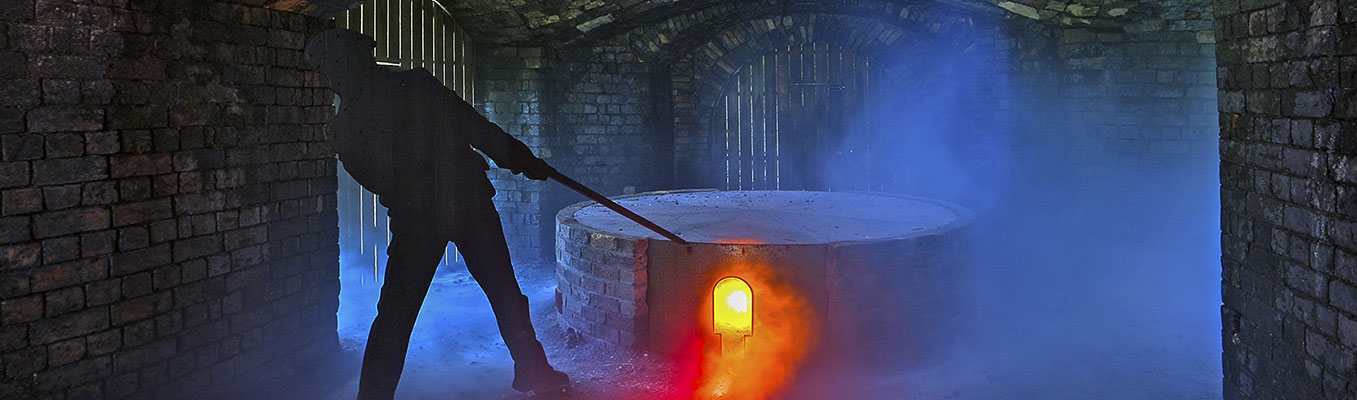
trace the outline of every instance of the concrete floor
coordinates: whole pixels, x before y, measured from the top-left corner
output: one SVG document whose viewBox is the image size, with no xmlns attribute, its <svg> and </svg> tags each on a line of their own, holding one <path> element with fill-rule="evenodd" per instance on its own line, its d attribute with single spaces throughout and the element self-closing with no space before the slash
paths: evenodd
<svg viewBox="0 0 1357 400">
<path fill-rule="evenodd" d="M 1084 313 L 1118 312 L 1089 301 L 1088 293 L 1068 293 L 1069 299 L 1052 298 L 1050 318 L 1032 321 L 1029 315 L 1005 319 L 998 313 L 988 316 L 993 323 L 1008 328 L 987 327 L 978 331 L 936 364 L 905 371 L 879 371 L 854 374 L 853 378 L 823 371 L 808 372 L 787 397 L 792 399 L 853 398 L 898 399 L 1220 399 L 1220 385 L 1218 333 L 1208 322 L 1120 319 L 1125 325 L 1102 323 L 1108 319 Z M 549 265 L 520 265 L 519 279 L 532 305 L 535 325 L 553 364 L 570 374 L 576 386 L 568 393 L 528 397 L 511 390 L 512 365 L 496 329 L 487 301 L 463 269 L 451 268 L 438 275 L 417 324 L 397 399 L 690 399 L 681 376 L 685 374 L 672 358 L 656 354 L 639 353 L 580 337 L 569 338 L 553 307 L 554 276 Z M 349 354 L 316 384 L 292 387 L 295 398 L 354 399 L 364 336 L 371 318 L 341 317 L 340 335 Z M 376 300 L 374 296 L 348 296 L 341 308 L 355 316 L 371 312 Z M 1006 290 L 1025 292 L 1035 288 L 1012 285 Z M 1180 331 L 1173 337 L 1146 333 Z M 1194 327 L 1189 329 L 1169 329 L 1165 326 Z"/>
</svg>

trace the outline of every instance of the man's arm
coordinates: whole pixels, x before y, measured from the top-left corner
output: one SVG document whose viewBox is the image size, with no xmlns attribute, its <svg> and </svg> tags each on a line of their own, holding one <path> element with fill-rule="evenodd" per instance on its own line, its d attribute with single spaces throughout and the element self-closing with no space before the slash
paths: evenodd
<svg viewBox="0 0 1357 400">
<path fill-rule="evenodd" d="M 454 103 L 455 113 L 460 124 L 460 128 L 472 146 L 493 160 L 498 167 L 508 169 L 516 173 L 522 173 L 530 179 L 543 180 L 548 178 L 552 169 L 547 163 L 534 155 L 526 145 L 483 116 L 465 101 L 449 90 L 450 103 Z"/>
</svg>

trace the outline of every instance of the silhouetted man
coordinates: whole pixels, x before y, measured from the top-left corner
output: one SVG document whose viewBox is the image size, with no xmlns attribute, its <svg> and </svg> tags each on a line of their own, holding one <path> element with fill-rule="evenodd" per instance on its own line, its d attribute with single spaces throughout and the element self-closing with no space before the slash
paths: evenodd
<svg viewBox="0 0 1357 400">
<path fill-rule="evenodd" d="M 385 279 L 364 355 L 358 399 L 391 399 L 401 375 L 413 326 L 447 242 L 452 240 L 465 258 L 468 270 L 489 298 L 501 333 L 515 363 L 513 387 L 520 391 L 555 389 L 569 385 L 568 377 L 550 366 L 530 322 L 528 304 L 516 281 L 499 217 L 491 200 L 494 190 L 484 172 L 490 168 L 473 147 L 492 159 L 496 165 L 537 180 L 545 180 L 553 169 L 517 140 L 475 111 L 473 107 L 422 69 L 394 72 L 376 65 L 372 56 L 375 41 L 350 30 L 330 29 L 310 39 L 305 51 L 307 61 L 329 78 L 330 86 L 340 97 L 340 107 L 329 128 L 329 140 L 347 171 L 363 186 L 376 194 L 389 210 L 391 238 Z"/>
</svg>

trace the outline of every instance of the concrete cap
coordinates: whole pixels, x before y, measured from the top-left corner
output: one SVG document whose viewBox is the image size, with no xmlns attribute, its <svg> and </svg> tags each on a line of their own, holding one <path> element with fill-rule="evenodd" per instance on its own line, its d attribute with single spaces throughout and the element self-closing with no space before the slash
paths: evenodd
<svg viewBox="0 0 1357 400">
<path fill-rule="evenodd" d="M 648 193 L 616 199 L 617 202 L 691 242 L 761 244 L 820 244 L 900 238 L 944 230 L 961 222 L 969 222 L 971 212 L 952 204 L 915 197 L 853 192 L 767 191 L 689 191 Z M 579 208 L 572 216 L 581 224 L 604 233 L 664 240 L 657 234 L 595 203 Z"/>
</svg>

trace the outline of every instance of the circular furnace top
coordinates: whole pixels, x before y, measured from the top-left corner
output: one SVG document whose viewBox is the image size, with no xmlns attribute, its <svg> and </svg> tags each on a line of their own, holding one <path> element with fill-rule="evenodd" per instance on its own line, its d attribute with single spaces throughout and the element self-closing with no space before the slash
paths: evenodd
<svg viewBox="0 0 1357 400">
<path fill-rule="evenodd" d="M 645 193 L 614 199 L 620 204 L 691 242 L 757 244 L 817 244 L 888 239 L 941 231 L 969 221 L 972 217 L 968 210 L 948 203 L 915 197 L 849 192 L 767 191 L 677 191 Z M 586 202 L 565 209 L 558 218 L 566 222 L 571 215 L 580 224 L 598 231 L 619 235 L 665 240 L 657 234 L 596 203 Z"/>
</svg>

